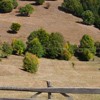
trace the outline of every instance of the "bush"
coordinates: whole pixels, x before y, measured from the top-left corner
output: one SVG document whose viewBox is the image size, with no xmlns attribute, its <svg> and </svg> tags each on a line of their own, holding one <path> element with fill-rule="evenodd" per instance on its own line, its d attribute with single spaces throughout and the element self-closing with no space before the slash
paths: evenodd
<svg viewBox="0 0 100 100">
<path fill-rule="evenodd" d="M 39 38 L 35 38 L 30 42 L 28 43 L 27 50 L 33 54 L 37 55 L 38 57 L 42 57 L 44 53 L 43 48 L 41 44 L 38 39 Z"/>
<path fill-rule="evenodd" d="M 80 0 L 81 3 L 85 11 L 88 10 L 90 10 L 95 14 L 99 13 L 98 12 L 98 10 L 100 6 L 100 1 L 98 0 L 85 0 L 85 3 L 84 0 Z"/>
<path fill-rule="evenodd" d="M 17 0 L 11 0 L 15 10 L 16 7 L 17 9 L 18 4 Z"/>
<path fill-rule="evenodd" d="M 11 45 L 6 42 L 5 41 L 2 45 L 2 51 L 7 54 L 9 55 L 13 53 L 12 52 L 13 50 Z"/>
<path fill-rule="evenodd" d="M 12 41 L 13 54 L 22 55 L 24 53 L 25 49 L 25 45 L 22 40 L 16 40 L 16 39 Z"/>
<path fill-rule="evenodd" d="M 43 47 L 44 51 L 44 55 L 46 55 L 47 47 L 49 40 L 49 35 L 44 29 L 40 29 L 36 31 L 34 31 L 29 35 L 28 39 L 28 43 L 34 39 L 34 38 L 38 38 L 40 42 Z"/>
<path fill-rule="evenodd" d="M 86 61 L 92 60 L 94 58 L 94 54 L 92 53 L 91 52 L 89 49 L 85 48 L 86 49 L 83 49 L 82 55 L 82 59 Z"/>
<path fill-rule="evenodd" d="M 0 51 L 0 58 L 5 58 L 9 57 L 7 56 L 9 55 L 1 50 Z M 1 62 L 1 59 L 0 60 Z"/>
<path fill-rule="evenodd" d="M 26 16 L 30 16 L 30 14 L 32 14 L 34 10 L 32 6 L 29 4 L 25 5 L 25 6 L 20 8 L 19 11 L 21 15 Z"/>
<path fill-rule="evenodd" d="M 88 48 L 91 52 L 91 53 L 95 54 L 96 52 L 95 42 L 94 41 L 91 36 L 90 36 L 86 34 L 82 37 L 82 38 L 80 42 L 80 48 Z"/>
<path fill-rule="evenodd" d="M 74 55 L 77 48 L 77 45 L 73 45 L 68 42 L 67 42 L 64 47 L 65 48 L 73 55 Z"/>
<path fill-rule="evenodd" d="M 83 8 L 82 5 L 79 0 L 64 0 L 63 4 L 62 2 L 62 7 L 69 12 L 77 16 L 81 16 L 82 12 L 83 12 Z"/>
<path fill-rule="evenodd" d="M 72 56 L 72 55 L 68 49 L 64 48 L 61 56 L 62 56 L 62 59 L 66 60 L 70 60 Z"/>
<path fill-rule="evenodd" d="M 96 25 L 94 26 L 100 29 L 100 16 L 96 16 L 94 25 Z"/>
<path fill-rule="evenodd" d="M 36 0 L 36 4 L 42 5 L 45 1 L 46 0 Z"/>
<path fill-rule="evenodd" d="M 59 57 L 61 54 L 63 50 L 64 39 L 62 35 L 59 33 L 51 33 L 50 38 L 49 36 L 49 41 L 47 49 L 47 56 L 50 58 L 59 58 Z"/>
<path fill-rule="evenodd" d="M 38 68 L 38 58 L 34 55 L 30 53 L 26 53 L 25 58 L 23 60 L 23 66 L 24 70 L 30 72 L 31 73 L 33 73 L 37 72 Z"/>
<path fill-rule="evenodd" d="M 12 23 L 11 27 L 10 28 L 13 33 L 16 33 L 18 30 L 19 32 L 19 30 L 21 26 L 19 23 Z"/>
<path fill-rule="evenodd" d="M 11 1 L 9 0 L 1 0 L 0 3 L 0 12 L 7 13 L 12 11 L 14 7 Z"/>
<path fill-rule="evenodd" d="M 82 13 L 83 23 L 87 24 L 88 25 L 93 25 L 95 21 L 95 18 L 92 12 L 93 11 L 87 10 Z"/>
<path fill-rule="evenodd" d="M 95 41 L 96 51 L 96 55 L 100 57 L 100 42 L 98 40 L 96 43 Z"/>
</svg>

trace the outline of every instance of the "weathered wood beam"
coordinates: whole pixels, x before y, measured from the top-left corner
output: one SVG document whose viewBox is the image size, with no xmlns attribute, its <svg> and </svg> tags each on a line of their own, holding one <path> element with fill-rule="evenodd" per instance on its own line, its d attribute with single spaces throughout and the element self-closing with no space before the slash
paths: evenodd
<svg viewBox="0 0 100 100">
<path fill-rule="evenodd" d="M 0 100 L 36 100 L 34 99 L 29 99 L 31 98 L 27 99 L 29 98 L 25 99 L 21 99 L 11 98 L 0 98 Z"/>
<path fill-rule="evenodd" d="M 44 88 L 25 88 L 11 87 L 0 87 L 0 90 L 15 91 L 20 91 L 33 92 L 40 92 L 51 93 L 49 92 L 54 93 L 66 93 L 79 94 L 100 94 L 100 87 L 96 88 L 82 87 L 83 88 L 77 87 L 73 87 L 59 88 L 60 87 L 56 88 L 58 87 L 53 88 L 55 87 L 52 87 L 48 88 L 50 87 Z"/>
<path fill-rule="evenodd" d="M 64 93 L 59 93 L 65 97 L 67 97 L 68 100 L 72 100 L 74 99 L 70 96 Z"/>
</svg>

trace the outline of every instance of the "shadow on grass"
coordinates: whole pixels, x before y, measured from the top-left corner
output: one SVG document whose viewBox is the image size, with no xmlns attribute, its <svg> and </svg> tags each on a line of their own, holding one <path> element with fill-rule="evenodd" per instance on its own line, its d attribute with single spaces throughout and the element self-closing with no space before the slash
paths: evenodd
<svg viewBox="0 0 100 100">
<path fill-rule="evenodd" d="M 16 34 L 18 33 L 11 30 L 8 30 L 7 33 L 12 34 Z"/>
</svg>

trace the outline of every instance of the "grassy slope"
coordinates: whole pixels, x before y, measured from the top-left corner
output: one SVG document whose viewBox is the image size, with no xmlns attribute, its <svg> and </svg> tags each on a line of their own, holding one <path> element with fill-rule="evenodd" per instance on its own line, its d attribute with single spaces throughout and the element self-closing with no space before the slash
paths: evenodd
<svg viewBox="0 0 100 100">
<path fill-rule="evenodd" d="M 0 86 L 12 86 L 31 87 L 46 87 L 46 80 L 50 80 L 53 85 L 54 86 L 67 87 L 71 86 L 75 86 L 86 87 L 86 86 L 91 87 L 100 87 L 100 69 L 99 71 L 100 65 L 100 58 L 92 62 L 81 62 L 76 60 L 68 61 L 70 62 L 64 61 L 53 60 L 47 59 L 40 59 L 40 63 L 38 72 L 34 75 L 35 74 L 30 74 L 22 70 L 22 61 L 23 57 L 15 56 L 11 56 L 7 59 L 4 59 L 0 64 Z M 74 16 L 70 14 L 67 14 L 63 12 L 58 10 L 58 6 L 61 5 L 62 0 L 57 0 L 59 1 L 48 1 L 51 2 L 51 8 L 47 10 L 42 7 L 44 6 L 34 6 L 35 8 L 35 12 L 30 16 L 32 17 L 20 17 L 15 15 L 19 14 L 15 12 L 18 10 L 14 10 L 13 12 L 6 14 L 0 14 L 0 41 L 6 41 L 11 42 L 13 38 L 20 38 L 26 41 L 26 39 L 30 32 L 41 27 L 44 28 L 50 32 L 54 31 L 55 32 L 57 31 L 62 33 L 65 38 L 66 41 L 70 41 L 73 43 L 79 43 L 79 41 L 83 35 L 84 34 L 88 34 L 92 36 L 95 40 L 100 40 L 100 31 L 92 26 L 88 26 L 77 23 L 78 21 L 82 21 L 81 19 Z M 29 97 L 34 93 L 18 93 L 14 92 L 10 94 L 8 93 L 10 92 L 0 92 L 0 97 L 5 97 L 3 96 L 10 97 L 20 97 L 18 98 L 25 97 Z M 22 25 L 21 30 L 17 33 L 19 34 L 8 34 L 7 31 L 12 22 L 17 22 L 21 24 Z M 96 95 L 74 95 L 75 100 L 100 100 L 100 96 Z M 63 96 L 57 95 L 56 95 L 52 98 L 55 98 L 55 100 L 64 100 Z M 19 1 L 20 5 L 21 6 L 28 3 L 33 3 L 33 1 Z M 73 69 L 72 65 L 72 61 L 73 62 L 75 63 L 75 67 Z M 41 95 L 43 99 L 44 98 L 48 96 L 46 95 Z"/>
<path fill-rule="evenodd" d="M 57 60 L 52 60 L 43 58 L 38 60 L 40 63 L 38 72 L 35 74 L 30 74 L 21 70 L 22 68 L 22 61 L 23 57 L 15 56 L 11 56 L 7 59 L 2 59 L 4 60 L 0 63 L 0 67 L 2 67 L 0 71 L 0 86 L 12 86 L 29 87 L 46 87 L 46 82 L 44 81 L 48 80 L 51 81 L 52 85 L 56 87 L 69 87 L 73 86 L 78 87 L 100 87 L 100 69 L 99 71 L 100 65 L 100 57 L 97 61 L 97 57 L 94 62 L 82 62 L 75 60 L 75 58 L 74 57 L 71 61 Z M 0 97 L 5 97 L 3 96 L 12 97 L 18 97 L 20 98 L 25 97 L 29 97 L 33 94 L 31 93 L 19 93 L 13 92 L 13 93 L 8 95 L 8 92 L 4 93 L 5 92 L 1 93 L 0 91 Z M 95 100 L 94 98 L 99 98 L 97 99 L 96 100 L 99 100 L 100 98 L 100 96 L 98 95 L 74 95 L 75 100 L 80 100 L 81 97 L 81 100 Z M 59 99 L 57 100 L 62 100 L 63 98 L 62 96 L 58 95 L 54 95 L 53 99 L 54 97 L 55 99 L 53 100 Z M 41 95 L 40 97 L 44 98 L 48 96 L 46 95 Z M 74 67 L 72 67 L 72 62 L 76 63 Z"/>
</svg>

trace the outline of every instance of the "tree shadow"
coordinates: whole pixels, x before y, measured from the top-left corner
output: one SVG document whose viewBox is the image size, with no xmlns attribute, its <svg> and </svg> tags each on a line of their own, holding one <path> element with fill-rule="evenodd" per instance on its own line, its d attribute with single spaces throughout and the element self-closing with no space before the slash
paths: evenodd
<svg viewBox="0 0 100 100">
<path fill-rule="evenodd" d="M 28 15 L 16 14 L 16 16 L 21 17 L 30 17 L 30 15 Z"/>
<path fill-rule="evenodd" d="M 36 6 L 41 6 L 41 5 L 35 2 L 29 4 Z"/>
<path fill-rule="evenodd" d="M 18 32 L 11 31 L 13 30 L 8 30 L 7 33 L 12 34 L 16 34 Z"/>
<path fill-rule="evenodd" d="M 60 6 L 58 6 L 58 10 L 62 11 L 66 13 L 68 13 L 68 11 L 66 11 L 66 9 Z"/>
</svg>

